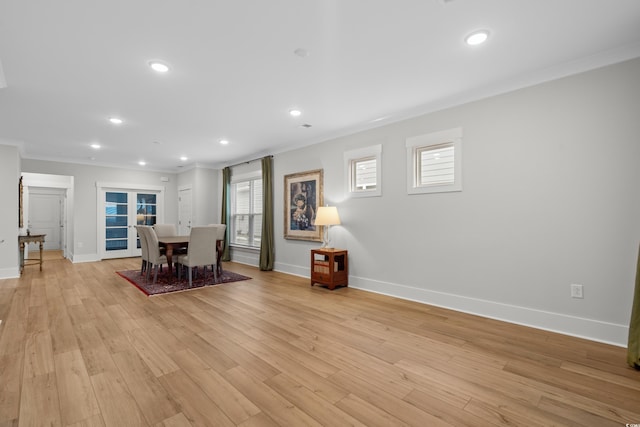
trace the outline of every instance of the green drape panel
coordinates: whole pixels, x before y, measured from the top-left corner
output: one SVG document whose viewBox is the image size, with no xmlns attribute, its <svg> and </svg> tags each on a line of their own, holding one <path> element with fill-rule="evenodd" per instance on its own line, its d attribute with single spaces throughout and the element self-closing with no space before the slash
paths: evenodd
<svg viewBox="0 0 640 427">
<path fill-rule="evenodd" d="M 631 318 L 629 329 L 627 360 L 629 365 L 637 369 L 640 369 L 640 250 L 639 248 L 634 295 Z"/>
<path fill-rule="evenodd" d="M 262 229 L 259 268 L 264 271 L 271 271 L 274 267 L 275 250 L 274 249 L 274 216 L 273 193 L 273 183 L 272 160 L 272 156 L 267 156 L 262 159 L 262 181 L 263 185 L 262 192 L 263 199 L 262 218 Z"/>
<path fill-rule="evenodd" d="M 230 248 L 229 244 L 230 238 L 230 191 L 231 169 L 228 167 L 223 168 L 222 202 L 221 217 L 221 223 L 227 225 L 224 242 L 224 248 L 221 260 L 224 261 L 231 261 L 230 252 Z"/>
</svg>

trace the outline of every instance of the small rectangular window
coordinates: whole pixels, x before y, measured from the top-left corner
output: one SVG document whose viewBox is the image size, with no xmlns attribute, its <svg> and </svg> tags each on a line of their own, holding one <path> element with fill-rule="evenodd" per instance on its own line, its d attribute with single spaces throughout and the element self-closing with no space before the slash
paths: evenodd
<svg viewBox="0 0 640 427">
<path fill-rule="evenodd" d="M 376 178 L 377 180 L 377 164 L 375 156 L 366 158 L 352 160 L 351 171 L 351 191 L 355 192 L 362 191 L 375 190 L 377 185 Z"/>
<path fill-rule="evenodd" d="M 407 190 L 409 194 L 461 191 L 462 187 L 461 159 L 462 143 L 462 132 L 461 128 L 457 128 L 444 131 L 408 138 L 406 142 L 407 154 Z"/>
<path fill-rule="evenodd" d="M 345 175 L 347 178 L 346 187 L 347 195 L 354 197 L 368 197 L 381 195 L 381 159 L 382 145 L 376 145 L 359 149 L 348 151 L 344 153 L 345 167 Z"/>
<path fill-rule="evenodd" d="M 416 153 L 418 164 L 417 185 L 422 187 L 436 185 L 449 185 L 455 182 L 454 148 L 453 143 L 446 143 L 444 144 L 417 148 Z"/>
</svg>

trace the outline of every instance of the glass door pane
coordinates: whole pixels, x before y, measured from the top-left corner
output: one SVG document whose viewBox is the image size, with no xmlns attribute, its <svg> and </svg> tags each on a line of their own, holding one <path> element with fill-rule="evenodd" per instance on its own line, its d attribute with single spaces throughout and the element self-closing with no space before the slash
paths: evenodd
<svg viewBox="0 0 640 427">
<path fill-rule="evenodd" d="M 156 210 L 157 212 L 157 205 L 156 194 L 140 193 L 136 193 L 136 225 L 155 225 L 157 221 Z M 136 239 L 136 246 L 139 250 L 141 247 L 139 236 Z"/>
<path fill-rule="evenodd" d="M 112 251 L 128 250 L 128 194 L 125 192 L 106 192 L 105 199 L 105 249 L 107 252 Z"/>
</svg>

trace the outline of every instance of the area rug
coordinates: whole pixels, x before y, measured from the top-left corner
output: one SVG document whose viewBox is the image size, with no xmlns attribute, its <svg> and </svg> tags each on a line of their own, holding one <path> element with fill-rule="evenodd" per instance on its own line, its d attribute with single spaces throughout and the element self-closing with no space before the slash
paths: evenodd
<svg viewBox="0 0 640 427">
<path fill-rule="evenodd" d="M 169 281 L 168 271 L 165 268 L 162 272 L 158 272 L 157 282 L 153 284 L 153 278 L 152 274 L 148 283 L 147 283 L 144 276 L 140 274 L 140 270 L 131 270 L 117 271 L 117 274 L 126 279 L 144 293 L 149 296 L 174 292 L 189 290 L 227 283 L 251 279 L 251 278 L 234 272 L 223 270 L 222 276 L 220 274 L 214 284 L 214 277 L 212 272 L 208 271 L 206 275 L 200 274 L 193 278 L 191 288 L 189 287 L 188 278 L 183 277 L 179 280 L 174 275 L 173 280 Z"/>
</svg>

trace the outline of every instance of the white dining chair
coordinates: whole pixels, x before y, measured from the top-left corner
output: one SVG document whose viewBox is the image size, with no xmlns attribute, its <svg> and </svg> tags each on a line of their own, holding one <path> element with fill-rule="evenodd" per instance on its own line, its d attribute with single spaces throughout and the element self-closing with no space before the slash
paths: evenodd
<svg viewBox="0 0 640 427">
<path fill-rule="evenodd" d="M 226 228 L 226 224 L 209 224 L 208 226 L 216 228 L 216 261 L 218 258 L 218 252 L 224 251 L 225 238 Z M 218 263 L 216 265 L 212 265 L 212 269 L 216 269 L 218 276 L 222 276 L 222 265 Z M 217 244 L 218 241 L 222 241 L 222 244 L 219 248 Z"/>
<path fill-rule="evenodd" d="M 177 236 L 177 230 L 175 224 L 155 224 L 153 227 L 158 237 L 162 237 Z"/>
<path fill-rule="evenodd" d="M 142 228 L 147 226 L 140 225 L 136 225 L 135 227 L 137 231 L 138 237 L 140 241 L 141 251 L 141 268 L 140 272 L 142 276 L 146 273 L 147 265 L 149 260 L 148 247 L 147 241 L 146 234 Z"/>
<path fill-rule="evenodd" d="M 216 245 L 216 228 L 206 226 L 202 227 L 192 227 L 190 232 L 189 245 L 187 249 L 187 254 L 179 255 L 177 263 L 181 266 L 178 269 L 178 275 L 181 276 L 181 270 L 187 266 L 188 272 L 189 287 L 192 287 L 193 269 L 197 267 L 203 267 L 203 273 L 206 279 L 206 267 L 210 265 L 213 266 L 214 282 L 217 282 L 217 274 L 215 266 L 217 262 Z"/>
<path fill-rule="evenodd" d="M 148 252 L 149 258 L 147 268 L 146 280 L 148 283 L 151 270 L 152 268 L 154 272 L 153 284 L 156 284 L 157 280 L 158 269 L 164 264 L 167 264 L 167 259 L 165 255 L 161 254 L 158 238 L 154 229 L 150 226 L 143 228 L 147 240 Z"/>
</svg>

